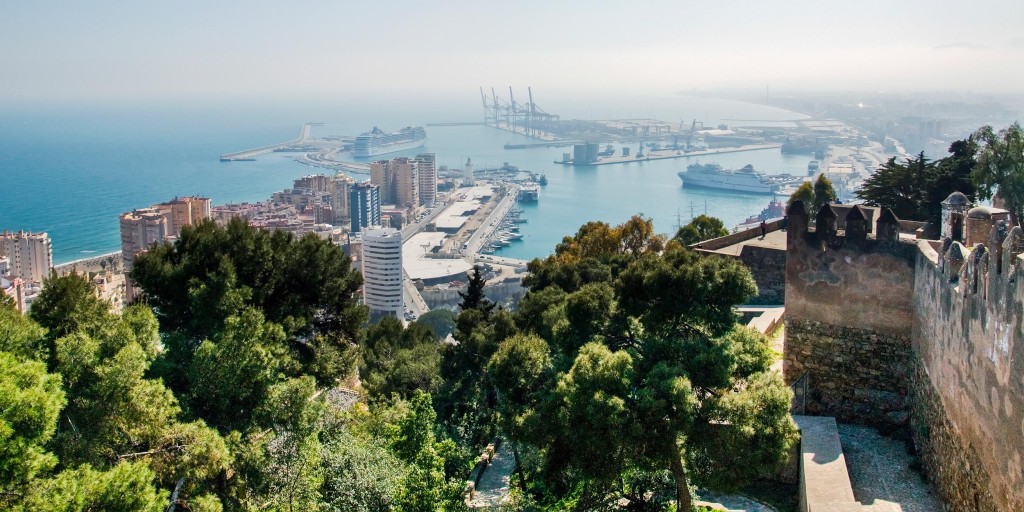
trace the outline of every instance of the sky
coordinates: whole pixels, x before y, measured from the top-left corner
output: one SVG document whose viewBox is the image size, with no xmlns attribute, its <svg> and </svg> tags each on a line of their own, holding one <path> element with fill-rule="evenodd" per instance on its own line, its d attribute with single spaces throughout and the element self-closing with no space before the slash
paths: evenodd
<svg viewBox="0 0 1024 512">
<path fill-rule="evenodd" d="M 664 92 L 728 88 L 816 90 L 950 90 L 1016 94 L 1024 91 L 1024 2 L 1017 0 L 954 2 L 947 0 L 774 1 L 732 0 L 726 2 L 662 1 L 379 1 L 177 1 L 173 2 L 0 0 L 0 102 L 222 97 L 268 98 L 371 94 L 417 97 L 491 85 L 525 87 L 561 92 Z"/>
</svg>

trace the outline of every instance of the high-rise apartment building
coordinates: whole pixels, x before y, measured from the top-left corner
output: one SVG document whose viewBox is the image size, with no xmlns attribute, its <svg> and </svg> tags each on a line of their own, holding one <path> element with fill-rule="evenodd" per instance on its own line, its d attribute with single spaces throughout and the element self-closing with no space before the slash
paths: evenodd
<svg viewBox="0 0 1024 512">
<path fill-rule="evenodd" d="M 52 268 L 52 245 L 47 233 L 34 233 L 24 231 L 12 232 L 3 231 L 0 235 L 0 257 L 6 257 L 9 267 L 8 271 L 10 275 L 17 277 L 28 283 L 40 283 L 49 275 Z"/>
<path fill-rule="evenodd" d="M 415 160 L 417 164 L 419 176 L 419 205 L 432 206 L 436 203 L 437 189 L 437 180 L 436 159 L 434 153 L 423 153 L 416 155 Z"/>
<path fill-rule="evenodd" d="M 350 232 L 354 234 L 366 228 L 380 225 L 381 219 L 381 206 L 380 189 L 375 183 L 363 182 L 351 186 L 349 199 L 351 224 Z"/>
<path fill-rule="evenodd" d="M 415 208 L 421 204 L 419 191 L 420 187 L 419 162 L 415 159 L 411 159 L 407 157 L 400 157 L 390 160 L 382 160 L 371 163 L 370 168 L 371 182 L 380 188 L 381 204 L 392 204 L 404 208 Z M 431 166 L 433 165 L 431 154 Z"/>
<path fill-rule="evenodd" d="M 198 224 L 204 220 L 211 218 L 211 201 L 209 198 L 195 197 L 177 197 L 172 200 L 167 202 L 154 205 L 154 207 L 164 211 L 166 216 L 168 216 L 168 230 L 175 236 L 179 233 L 184 226 Z"/>
<path fill-rule="evenodd" d="M 335 224 L 341 224 L 342 220 L 350 219 L 350 190 L 356 181 L 340 173 L 335 176 L 331 177 L 327 183 L 327 191 L 330 195 L 330 204 L 335 216 Z"/>
<path fill-rule="evenodd" d="M 176 238 L 183 227 L 197 224 L 212 216 L 210 199 L 198 197 L 184 197 L 125 213 L 120 216 L 120 228 L 123 266 L 126 276 L 132 270 L 135 257 L 155 244 Z M 132 300 L 137 293 L 129 277 L 126 284 L 126 300 Z"/>
<path fill-rule="evenodd" d="M 404 208 L 415 208 L 420 205 L 419 188 L 419 178 L 417 162 L 406 157 L 394 158 L 390 163 L 394 173 L 395 191 L 395 205 Z"/>
<path fill-rule="evenodd" d="M 328 191 L 329 183 L 332 178 L 322 174 L 315 175 L 308 175 L 293 181 L 293 189 L 304 189 L 319 192 L 324 192 Z"/>
<path fill-rule="evenodd" d="M 168 238 L 170 231 L 168 217 L 163 210 L 153 207 L 140 209 L 125 213 L 120 216 L 120 229 L 122 253 L 122 261 L 125 275 L 128 276 L 132 270 L 135 257 L 153 245 L 161 242 Z M 126 297 L 130 302 L 138 293 L 129 277 L 126 282 Z"/>
<path fill-rule="evenodd" d="M 403 293 L 402 246 L 401 232 L 393 228 L 374 228 L 365 230 L 362 234 L 362 272 L 364 281 L 363 290 L 364 303 L 369 307 L 372 315 L 393 315 L 401 318 L 404 311 Z"/>
<path fill-rule="evenodd" d="M 380 200 L 382 204 L 395 204 L 394 185 L 394 173 L 389 160 L 381 160 L 370 163 L 370 169 L 371 183 L 377 186 L 379 190 Z"/>
</svg>

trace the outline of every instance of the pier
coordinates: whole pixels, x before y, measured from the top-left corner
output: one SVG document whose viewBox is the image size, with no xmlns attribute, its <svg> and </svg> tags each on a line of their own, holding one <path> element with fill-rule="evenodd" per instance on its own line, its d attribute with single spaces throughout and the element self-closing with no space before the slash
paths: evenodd
<svg viewBox="0 0 1024 512">
<path fill-rule="evenodd" d="M 463 126 L 483 126 L 486 124 L 483 122 L 442 122 L 440 123 L 427 123 L 426 126 L 429 127 L 440 127 Z"/>
<path fill-rule="evenodd" d="M 739 152 L 781 148 L 782 144 L 773 143 L 771 144 L 756 144 L 733 147 L 686 152 L 671 149 L 663 150 L 652 150 L 642 157 L 630 156 L 613 156 L 601 158 L 595 162 L 582 164 L 577 164 L 572 161 L 553 161 L 557 164 L 579 166 L 594 166 L 640 162 L 655 160 L 683 158 Z"/>
<path fill-rule="evenodd" d="M 504 149 L 524 149 L 546 147 L 558 147 L 584 143 L 583 141 L 577 140 L 560 140 L 558 141 L 514 144 L 508 143 L 504 145 Z"/>
<path fill-rule="evenodd" d="M 303 144 L 312 139 L 311 134 L 312 127 L 317 126 L 323 126 L 323 123 L 305 123 L 300 131 L 299 138 L 289 141 L 277 144 L 242 151 L 233 153 L 224 154 L 220 156 L 220 161 L 224 162 L 235 161 L 252 161 L 258 156 L 294 146 Z"/>
</svg>

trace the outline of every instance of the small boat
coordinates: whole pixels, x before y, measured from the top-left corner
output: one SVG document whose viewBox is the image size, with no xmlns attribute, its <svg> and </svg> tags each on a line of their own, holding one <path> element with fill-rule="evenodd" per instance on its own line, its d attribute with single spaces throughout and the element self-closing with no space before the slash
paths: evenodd
<svg viewBox="0 0 1024 512">
<path fill-rule="evenodd" d="M 548 180 L 546 177 L 546 175 L 542 174 L 539 179 L 539 183 L 541 186 L 545 186 L 548 184 Z"/>
</svg>

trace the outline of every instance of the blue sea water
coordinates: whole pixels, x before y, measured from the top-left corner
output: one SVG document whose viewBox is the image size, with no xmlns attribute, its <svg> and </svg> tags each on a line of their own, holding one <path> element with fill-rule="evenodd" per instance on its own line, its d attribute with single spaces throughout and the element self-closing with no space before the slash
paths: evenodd
<svg viewBox="0 0 1024 512">
<path fill-rule="evenodd" d="M 0 229 L 23 229 L 50 233 L 56 264 L 119 249 L 118 214 L 182 195 L 210 196 L 215 204 L 266 199 L 272 192 L 289 187 L 294 178 L 322 171 L 294 162 L 295 154 L 271 153 L 251 162 L 218 162 L 219 154 L 294 139 L 303 121 L 325 121 L 313 134 L 355 134 L 377 125 L 386 130 L 425 123 L 478 120 L 480 104 L 469 101 L 446 104 L 406 102 L 237 104 L 42 106 L 0 106 Z M 676 173 L 694 160 L 689 158 L 592 167 L 569 167 L 554 163 L 567 148 L 504 150 L 505 142 L 531 142 L 527 137 L 483 126 L 428 127 L 428 144 L 418 151 L 435 151 L 439 165 L 459 167 L 470 157 L 478 168 L 499 166 L 506 162 L 547 176 L 550 184 L 542 189 L 540 202 L 521 205 L 528 223 L 520 226 L 524 239 L 501 251 L 501 255 L 526 259 L 549 254 L 557 242 L 591 219 L 617 224 L 639 212 L 653 219 L 657 230 L 668 234 L 700 212 L 718 216 L 730 227 L 763 209 L 771 197 L 682 188 Z M 663 119 L 697 118 L 709 124 L 731 119 L 786 120 L 800 116 L 769 107 L 719 100 L 673 97 L 634 105 L 656 105 L 648 111 L 625 112 L 628 106 L 596 109 L 584 103 L 557 105 L 564 117 L 601 117 L 652 116 Z M 727 168 L 749 164 L 768 173 L 804 173 L 810 157 L 783 155 L 777 149 L 704 157 Z"/>
</svg>

